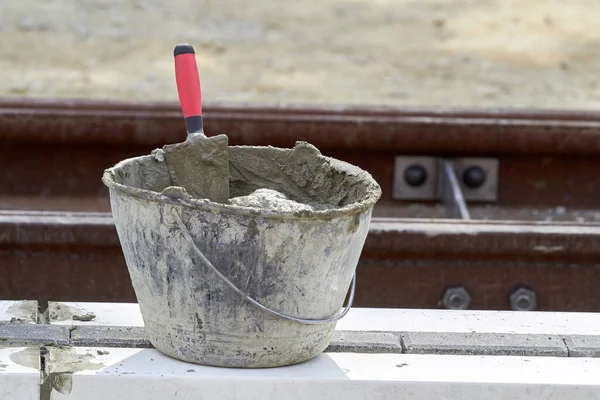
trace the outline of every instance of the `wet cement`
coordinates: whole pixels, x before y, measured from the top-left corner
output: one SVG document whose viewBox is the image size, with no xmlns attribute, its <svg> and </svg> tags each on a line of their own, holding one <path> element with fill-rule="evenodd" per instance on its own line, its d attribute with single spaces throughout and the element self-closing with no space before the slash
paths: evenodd
<svg viewBox="0 0 600 400">
<path fill-rule="evenodd" d="M 26 367 L 37 369 L 39 369 L 39 361 L 40 353 L 39 348 L 35 347 L 26 348 L 18 352 L 13 353 L 9 356 L 10 360 L 16 364 Z"/>
<path fill-rule="evenodd" d="M 230 149 L 230 178 L 232 186 L 232 195 L 249 198 L 235 200 L 239 205 L 247 207 L 253 204 L 284 212 L 286 208 L 302 207 L 289 201 L 300 203 L 310 208 L 320 210 L 340 208 L 363 199 L 368 196 L 367 173 L 347 163 L 323 156 L 316 147 L 306 142 L 297 142 L 292 150 L 285 152 L 273 147 L 247 147 Z M 267 188 L 279 193 L 260 191 L 256 190 Z M 373 187 L 372 191 L 376 192 L 381 189 Z"/>
<path fill-rule="evenodd" d="M 258 189 L 248 195 L 236 197 L 230 199 L 230 204 L 244 207 L 260 209 L 266 209 L 287 212 L 309 211 L 317 209 L 320 210 L 335 208 L 331 205 L 317 202 L 311 202 L 307 204 L 298 202 L 289 198 L 283 193 L 270 189 Z"/>
<path fill-rule="evenodd" d="M 70 394 L 73 387 L 73 381 L 72 374 L 81 371 L 93 371 L 103 369 L 105 365 L 96 361 L 95 355 L 90 352 L 83 354 L 76 351 L 76 349 L 66 347 L 64 348 L 59 347 L 52 348 L 46 357 L 50 357 L 47 363 L 49 367 L 47 372 L 50 383 L 52 389 L 62 394 Z"/>
<path fill-rule="evenodd" d="M 323 156 L 316 147 L 306 142 L 298 141 L 292 149 L 284 149 L 267 146 L 229 146 L 229 180 L 230 198 L 223 206 L 233 206 L 237 209 L 269 210 L 276 213 L 306 215 L 316 211 L 333 211 L 352 206 L 356 211 L 368 209 L 381 196 L 381 189 L 368 172 L 342 161 Z M 164 197 L 181 202 L 201 200 L 205 203 L 213 203 L 205 199 L 196 198 L 182 187 L 172 185 L 173 179 L 166 165 L 163 151 L 157 149 L 149 156 L 126 160 L 107 171 L 103 179 L 109 187 L 113 186 L 113 182 L 122 185 L 120 188 L 137 197 L 156 198 L 158 192 Z"/>
</svg>

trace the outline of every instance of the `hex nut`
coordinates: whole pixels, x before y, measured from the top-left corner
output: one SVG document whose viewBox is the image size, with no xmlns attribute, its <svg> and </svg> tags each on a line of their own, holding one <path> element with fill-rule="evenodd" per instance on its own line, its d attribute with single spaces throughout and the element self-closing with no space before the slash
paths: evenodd
<svg viewBox="0 0 600 400">
<path fill-rule="evenodd" d="M 442 304 L 445 308 L 450 309 L 463 310 L 469 308 L 471 304 L 471 296 L 467 290 L 462 286 L 454 286 L 446 288 L 442 297 Z"/>
<path fill-rule="evenodd" d="M 517 311 L 532 311 L 537 309 L 537 294 L 533 290 L 523 286 L 516 286 L 511 292 L 509 296 L 509 301 L 511 309 Z"/>
</svg>

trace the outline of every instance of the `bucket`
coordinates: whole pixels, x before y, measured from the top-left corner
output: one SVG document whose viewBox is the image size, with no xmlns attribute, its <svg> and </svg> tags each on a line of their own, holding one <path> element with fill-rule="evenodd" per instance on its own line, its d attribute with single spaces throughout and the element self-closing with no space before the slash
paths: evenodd
<svg viewBox="0 0 600 400">
<path fill-rule="evenodd" d="M 315 357 L 329 345 L 336 323 L 350 309 L 355 281 L 355 271 L 368 231 L 373 207 L 381 195 L 380 187 L 370 174 L 348 163 L 323 156 L 313 145 L 299 141 L 292 149 L 268 147 L 229 146 L 231 205 L 190 198 L 181 188 L 173 187 L 160 149 L 150 155 L 127 159 L 106 170 L 102 179 L 109 188 L 112 213 L 131 279 L 143 318 L 148 339 L 162 353 L 187 362 L 222 367 L 260 368 L 295 364 Z M 252 200 L 252 193 L 274 190 L 298 202 L 293 208 L 276 194 Z M 350 287 L 348 306 L 342 308 Z"/>
</svg>

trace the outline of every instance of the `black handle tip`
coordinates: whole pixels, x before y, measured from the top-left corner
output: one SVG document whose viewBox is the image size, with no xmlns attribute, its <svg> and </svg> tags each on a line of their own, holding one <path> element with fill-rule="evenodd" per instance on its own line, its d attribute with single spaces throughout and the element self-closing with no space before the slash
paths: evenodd
<svg viewBox="0 0 600 400">
<path fill-rule="evenodd" d="M 186 43 L 184 44 L 180 44 L 175 47 L 174 51 L 174 55 L 175 57 L 179 55 L 186 54 L 195 54 L 195 52 L 192 46 Z"/>
</svg>

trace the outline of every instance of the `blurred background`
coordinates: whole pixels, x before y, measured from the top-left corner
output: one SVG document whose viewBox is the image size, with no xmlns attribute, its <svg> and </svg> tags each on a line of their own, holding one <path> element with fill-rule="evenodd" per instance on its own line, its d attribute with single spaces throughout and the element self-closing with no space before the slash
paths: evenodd
<svg viewBox="0 0 600 400">
<path fill-rule="evenodd" d="M 600 11 L 600 2 L 580 0 L 417 0 L 264 0 L 251 2 L 243 0 L 23 0 L 2 2 L 0 14 L 0 71 L 0 97 L 81 98 L 176 101 L 172 54 L 173 46 L 186 41 L 195 46 L 206 101 L 289 103 L 315 103 L 506 107 L 565 108 L 591 109 L 600 106 L 600 88 L 597 72 L 600 68 L 600 32 L 597 28 Z"/>
</svg>

